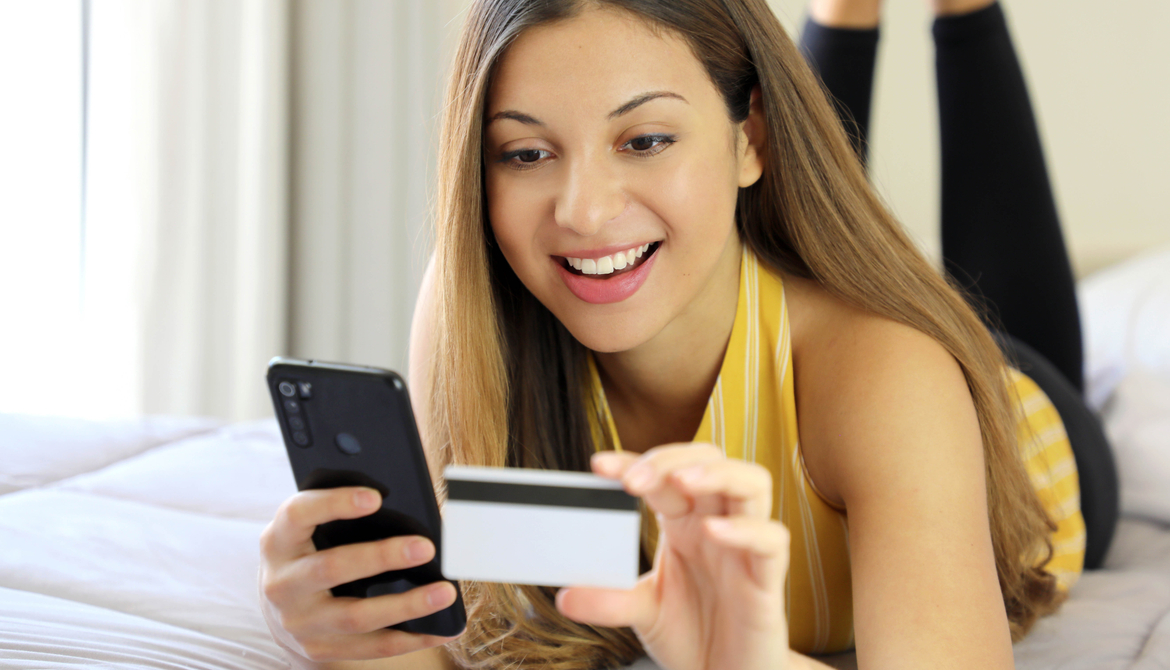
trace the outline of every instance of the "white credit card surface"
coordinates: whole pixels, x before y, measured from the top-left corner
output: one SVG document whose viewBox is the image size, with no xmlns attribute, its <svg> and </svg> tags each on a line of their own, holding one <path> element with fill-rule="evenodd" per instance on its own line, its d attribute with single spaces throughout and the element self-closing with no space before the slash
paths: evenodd
<svg viewBox="0 0 1170 670">
<path fill-rule="evenodd" d="M 450 466 L 444 471 L 448 495 L 442 514 L 441 569 L 446 579 L 552 586 L 587 586 L 627 589 L 636 585 L 639 566 L 640 517 L 636 498 L 626 493 L 618 482 L 586 473 L 510 468 Z"/>
</svg>

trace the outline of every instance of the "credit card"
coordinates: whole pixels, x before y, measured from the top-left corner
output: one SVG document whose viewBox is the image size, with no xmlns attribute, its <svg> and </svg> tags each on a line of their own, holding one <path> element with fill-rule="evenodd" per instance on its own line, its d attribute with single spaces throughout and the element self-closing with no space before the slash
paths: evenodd
<svg viewBox="0 0 1170 670">
<path fill-rule="evenodd" d="M 626 493 L 619 482 L 587 473 L 529 469 L 449 466 L 444 471 L 448 496 L 442 511 L 441 568 L 446 579 L 551 586 L 584 586 L 629 589 L 637 583 L 639 564 L 640 516 L 637 498 Z"/>
</svg>

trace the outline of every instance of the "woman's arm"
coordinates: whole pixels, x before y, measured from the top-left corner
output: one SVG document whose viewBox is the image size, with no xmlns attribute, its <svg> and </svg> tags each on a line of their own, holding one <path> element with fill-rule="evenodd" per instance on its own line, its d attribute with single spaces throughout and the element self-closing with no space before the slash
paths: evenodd
<svg viewBox="0 0 1170 670">
<path fill-rule="evenodd" d="M 1014 668 L 1010 633 L 996 569 L 989 524 L 982 439 L 976 413 L 964 377 L 956 361 L 934 340 L 908 326 L 839 306 L 807 332 L 806 344 L 794 350 L 802 447 L 808 468 L 822 492 L 840 498 L 848 511 L 856 649 L 859 667 L 869 670 L 943 667 L 995 669 Z"/>
<path fill-rule="evenodd" d="M 435 354 L 435 326 L 437 321 L 434 273 L 435 264 L 433 254 L 425 269 L 413 315 L 410 336 L 408 360 L 408 379 L 410 387 L 411 402 L 432 479 L 437 481 L 444 465 L 434 450 L 430 423 L 433 386 L 433 358 Z"/>
</svg>

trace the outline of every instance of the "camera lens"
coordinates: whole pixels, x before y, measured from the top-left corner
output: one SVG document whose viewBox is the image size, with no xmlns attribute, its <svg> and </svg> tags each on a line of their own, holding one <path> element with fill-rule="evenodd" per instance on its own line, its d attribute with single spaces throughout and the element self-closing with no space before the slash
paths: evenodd
<svg viewBox="0 0 1170 670">
<path fill-rule="evenodd" d="M 295 431 L 299 431 L 304 430 L 305 426 L 305 422 L 301 417 L 297 416 L 290 416 L 289 419 L 289 426 Z"/>
<path fill-rule="evenodd" d="M 291 382 L 287 381 L 283 381 L 278 384 L 278 389 L 281 394 L 286 397 L 294 397 L 297 393 L 296 386 Z"/>
<path fill-rule="evenodd" d="M 295 414 L 300 412 L 300 405 L 299 401 L 292 399 L 286 399 L 283 403 L 286 411 L 290 414 Z"/>
<path fill-rule="evenodd" d="M 302 447 L 307 447 L 311 443 L 307 432 L 303 431 L 294 431 L 293 438 L 294 443 Z"/>
</svg>

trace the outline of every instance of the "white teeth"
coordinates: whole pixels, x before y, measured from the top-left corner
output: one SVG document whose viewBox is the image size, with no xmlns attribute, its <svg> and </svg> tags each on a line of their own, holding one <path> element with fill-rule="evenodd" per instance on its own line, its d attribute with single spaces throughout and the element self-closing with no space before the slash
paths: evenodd
<svg viewBox="0 0 1170 670">
<path fill-rule="evenodd" d="M 568 265 L 586 275 L 604 275 L 611 274 L 616 270 L 622 270 L 633 265 L 637 259 L 643 256 L 651 244 L 649 243 L 622 252 L 620 251 L 612 255 L 596 259 L 585 258 L 565 257 Z"/>
</svg>

